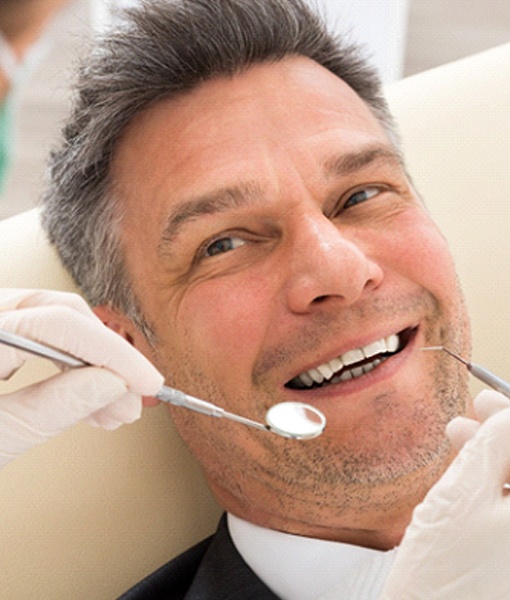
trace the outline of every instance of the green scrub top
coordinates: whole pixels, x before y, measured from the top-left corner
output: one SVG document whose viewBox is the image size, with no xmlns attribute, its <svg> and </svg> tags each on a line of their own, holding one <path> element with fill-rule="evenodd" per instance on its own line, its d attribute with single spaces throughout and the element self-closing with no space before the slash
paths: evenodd
<svg viewBox="0 0 510 600">
<path fill-rule="evenodd" d="M 11 130 L 12 120 L 12 109 L 10 99 L 6 98 L 0 105 L 0 195 L 4 190 L 7 172 L 10 162 L 10 144 L 12 132 Z"/>
</svg>

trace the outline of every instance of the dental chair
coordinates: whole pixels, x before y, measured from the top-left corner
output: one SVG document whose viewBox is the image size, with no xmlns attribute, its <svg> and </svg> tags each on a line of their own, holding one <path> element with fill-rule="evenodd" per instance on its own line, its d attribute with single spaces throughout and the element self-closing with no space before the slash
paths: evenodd
<svg viewBox="0 0 510 600">
<path fill-rule="evenodd" d="M 5 600 L 111 600 L 165 562 L 214 530 L 220 511 L 206 487 L 200 471 L 178 437 L 165 408 L 146 409 L 141 421 L 111 433 L 80 425 L 19 458 L 0 471 L 0 597 Z M 401 131 L 410 173 L 430 210 L 450 242 L 473 321 L 473 358 L 510 379 L 510 358 L 506 354 L 510 337 L 510 321 L 505 314 L 510 300 L 510 44 L 394 83 L 386 91 Z M 0 286 L 5 287 L 48 288 L 62 290 L 76 290 L 40 231 L 37 209 L 0 222 Z M 0 393 L 46 376 L 55 367 L 43 361 L 33 361 L 8 382 L 0 383 Z"/>
</svg>

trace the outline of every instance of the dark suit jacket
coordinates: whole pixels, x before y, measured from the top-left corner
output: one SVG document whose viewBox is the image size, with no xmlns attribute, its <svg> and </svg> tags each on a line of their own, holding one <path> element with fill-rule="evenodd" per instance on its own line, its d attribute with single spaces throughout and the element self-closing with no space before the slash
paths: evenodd
<svg viewBox="0 0 510 600">
<path fill-rule="evenodd" d="M 225 515 L 221 520 L 216 534 L 198 544 L 163 566 L 119 598 L 119 600 L 278 600 L 277 596 L 258 578 L 243 560 L 237 551 L 229 534 Z"/>
</svg>

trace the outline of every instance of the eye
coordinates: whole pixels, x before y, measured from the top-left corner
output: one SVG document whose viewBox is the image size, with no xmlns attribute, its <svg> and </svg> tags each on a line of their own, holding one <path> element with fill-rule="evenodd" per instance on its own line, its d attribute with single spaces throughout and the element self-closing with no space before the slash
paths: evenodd
<svg viewBox="0 0 510 600">
<path fill-rule="evenodd" d="M 247 242 L 245 240 L 239 237 L 232 236 L 230 237 L 225 237 L 217 239 L 213 241 L 206 246 L 204 250 L 204 254 L 206 257 L 210 257 L 228 252 L 240 247 L 242 246 Z"/>
<path fill-rule="evenodd" d="M 349 208 L 372 198 L 380 193 L 381 189 L 378 187 L 373 186 L 360 189 L 353 193 L 349 195 L 343 207 L 344 209 Z"/>
</svg>

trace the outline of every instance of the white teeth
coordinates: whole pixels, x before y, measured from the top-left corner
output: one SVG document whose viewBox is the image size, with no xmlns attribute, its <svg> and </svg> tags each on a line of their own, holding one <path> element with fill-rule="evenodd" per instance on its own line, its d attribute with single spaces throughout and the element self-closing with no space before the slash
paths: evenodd
<svg viewBox="0 0 510 600">
<path fill-rule="evenodd" d="M 324 381 L 324 377 L 320 372 L 318 369 L 310 369 L 307 373 L 315 382 L 320 384 Z"/>
<path fill-rule="evenodd" d="M 358 377 L 362 375 L 363 375 L 364 371 L 362 366 L 354 368 L 351 371 L 354 377 Z"/>
<path fill-rule="evenodd" d="M 396 334 L 388 336 L 385 340 L 386 345 L 388 353 L 389 352 L 395 352 L 398 348 L 399 343 L 399 339 L 397 335 Z"/>
<path fill-rule="evenodd" d="M 361 348 L 349 350 L 340 356 L 335 358 L 330 361 L 299 375 L 296 379 L 305 387 L 310 387 L 315 383 L 320 384 L 325 380 L 329 381 L 333 378 L 344 381 L 359 376 L 370 371 L 381 363 L 382 359 L 376 359 L 370 363 L 350 369 L 344 369 L 339 376 L 335 376 L 342 368 L 384 353 L 393 353 L 399 348 L 399 338 L 397 334 L 396 333 L 371 343 Z"/>
<path fill-rule="evenodd" d="M 317 370 L 323 375 L 324 379 L 329 380 L 332 376 L 334 372 L 330 365 L 329 364 L 325 364 L 318 367 Z"/>
<path fill-rule="evenodd" d="M 387 345 L 385 340 L 379 340 L 361 348 L 365 358 L 369 358 L 376 355 L 387 351 Z"/>
<path fill-rule="evenodd" d="M 302 373 L 300 376 L 301 380 L 309 387 L 313 385 L 314 381 L 310 376 L 308 373 Z"/>
<path fill-rule="evenodd" d="M 345 366 L 356 363 L 364 359 L 365 357 L 362 349 L 356 349 L 345 352 L 341 357 L 342 361 Z"/>
<path fill-rule="evenodd" d="M 331 361 L 330 361 L 329 365 L 333 371 L 333 372 L 337 372 L 344 366 L 342 360 L 339 358 L 335 358 Z"/>
</svg>

